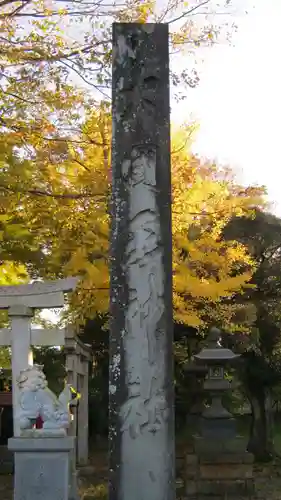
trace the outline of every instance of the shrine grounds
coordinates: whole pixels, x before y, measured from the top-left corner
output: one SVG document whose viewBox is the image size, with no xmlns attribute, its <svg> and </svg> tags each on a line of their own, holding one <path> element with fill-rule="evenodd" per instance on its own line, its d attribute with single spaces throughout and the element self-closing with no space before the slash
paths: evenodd
<svg viewBox="0 0 281 500">
<path fill-rule="evenodd" d="M 91 444 L 90 462 L 89 466 L 80 471 L 79 488 L 81 500 L 107 500 L 107 479 L 108 475 L 107 454 L 107 442 L 98 443 Z M 256 493 L 252 500 L 279 500 L 281 497 L 281 458 L 277 458 L 269 464 L 255 464 L 254 469 L 255 473 Z M 177 444 L 177 478 L 176 482 L 177 500 L 184 500 L 183 481 L 181 475 L 182 465 L 185 453 L 185 440 L 181 438 Z M 0 475 L 0 500 L 13 500 L 13 476 Z M 277 454 L 281 454 L 281 425 L 279 423 L 275 430 L 275 445 Z"/>
</svg>

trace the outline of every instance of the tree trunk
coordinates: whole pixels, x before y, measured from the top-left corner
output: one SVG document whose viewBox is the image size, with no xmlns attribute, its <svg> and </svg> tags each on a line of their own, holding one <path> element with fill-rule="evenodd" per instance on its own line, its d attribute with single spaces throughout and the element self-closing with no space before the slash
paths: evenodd
<svg viewBox="0 0 281 500">
<path fill-rule="evenodd" d="M 249 396 L 252 412 L 252 417 L 250 431 L 250 437 L 248 445 L 248 451 L 254 454 L 256 461 L 270 461 L 274 452 L 273 433 L 273 419 L 271 389 L 258 386 L 255 390 L 250 392 Z"/>
</svg>

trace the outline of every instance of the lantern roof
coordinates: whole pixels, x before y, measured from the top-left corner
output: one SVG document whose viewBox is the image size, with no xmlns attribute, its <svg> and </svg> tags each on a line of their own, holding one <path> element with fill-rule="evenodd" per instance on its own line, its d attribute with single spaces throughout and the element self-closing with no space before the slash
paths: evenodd
<svg viewBox="0 0 281 500">
<path fill-rule="evenodd" d="M 231 350 L 227 348 L 222 347 L 220 343 L 221 337 L 221 331 L 217 328 L 213 327 L 210 330 L 209 334 L 207 338 L 207 346 L 202 349 L 198 354 L 194 356 L 197 361 L 209 365 L 214 364 L 221 365 L 229 363 L 234 361 L 241 356 L 235 353 Z"/>
</svg>

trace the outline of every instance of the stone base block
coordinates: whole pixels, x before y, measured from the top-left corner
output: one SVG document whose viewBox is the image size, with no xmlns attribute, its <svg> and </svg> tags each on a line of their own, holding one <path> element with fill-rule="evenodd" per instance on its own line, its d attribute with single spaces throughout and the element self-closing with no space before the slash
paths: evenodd
<svg viewBox="0 0 281 500">
<path fill-rule="evenodd" d="M 188 500 L 207 500 L 224 499 L 251 498 L 254 491 L 253 468 L 253 455 L 244 451 L 245 449 L 244 440 L 240 438 L 223 441 L 216 441 L 217 446 L 215 448 L 214 444 L 196 437 L 194 448 L 198 453 L 190 453 L 186 454 L 185 473 L 186 495 Z"/>
<path fill-rule="evenodd" d="M 71 437 L 40 437 L 36 438 L 18 437 L 10 438 L 8 444 L 9 450 L 14 451 L 15 461 L 14 494 L 14 500 L 70 500 L 74 500 L 76 494 L 73 490 L 73 486 L 74 472 L 72 466 L 72 459 L 75 442 L 75 438 Z"/>
<path fill-rule="evenodd" d="M 240 453 L 244 454 L 247 447 L 247 441 L 244 437 L 240 436 L 236 436 L 235 438 L 223 439 L 213 438 L 215 439 L 209 438 L 207 439 L 200 436 L 194 436 L 194 450 L 197 455 L 221 453 L 228 454 L 233 454 Z"/>
<path fill-rule="evenodd" d="M 219 438 L 230 439 L 236 436 L 236 422 L 234 418 L 206 418 L 202 417 L 200 421 L 200 435 L 206 439 L 213 438 Z"/>
<path fill-rule="evenodd" d="M 204 453 L 198 457 L 200 464 L 226 464 L 230 465 L 241 464 L 253 465 L 254 457 L 251 453 L 243 451 L 245 453 L 218 453 L 214 452 L 210 453 Z"/>
<path fill-rule="evenodd" d="M 247 498 L 251 498 L 254 492 L 254 483 L 253 479 L 243 480 L 237 480 L 233 481 L 229 480 L 218 480 L 214 481 L 201 479 L 196 481 L 188 481 L 186 487 L 186 495 L 189 500 L 193 499 L 202 500 L 202 496 L 203 497 L 210 500 L 214 500 L 214 496 L 220 499 L 228 499 Z"/>
<path fill-rule="evenodd" d="M 200 464 L 199 472 L 201 479 L 214 479 L 214 480 L 223 478 L 226 479 L 251 479 L 253 476 L 253 469 L 252 465 L 248 464 L 226 464 L 220 465 L 214 464 L 216 465 L 208 464 Z"/>
<path fill-rule="evenodd" d="M 254 483 L 253 479 L 249 479 L 245 480 L 238 479 L 234 481 L 221 480 L 217 481 L 203 481 L 205 480 L 194 481 L 195 484 L 187 485 L 186 491 L 187 495 L 195 495 L 201 500 L 202 495 L 213 498 L 215 496 L 225 499 L 226 498 L 231 498 L 235 499 L 240 498 L 248 498 L 252 496 L 254 492 Z"/>
</svg>

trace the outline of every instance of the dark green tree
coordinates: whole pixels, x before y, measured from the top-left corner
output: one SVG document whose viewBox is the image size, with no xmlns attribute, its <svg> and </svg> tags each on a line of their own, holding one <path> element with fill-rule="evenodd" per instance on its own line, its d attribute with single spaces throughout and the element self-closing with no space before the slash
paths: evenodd
<svg viewBox="0 0 281 500">
<path fill-rule="evenodd" d="M 240 344 L 243 361 L 241 376 L 245 393 L 249 400 L 252 411 L 252 418 L 248 450 L 253 452 L 258 460 L 268 460 L 273 456 L 274 452 L 273 434 L 272 391 L 281 381 L 281 364 L 280 360 L 281 338 L 281 312 L 280 308 L 281 294 L 281 220 L 272 214 L 256 210 L 254 218 L 234 218 L 227 227 L 224 233 L 225 238 L 234 238 L 246 245 L 257 263 L 257 268 L 250 282 L 256 286 L 237 299 L 252 304 L 256 311 L 256 318 L 253 324 L 251 335 L 243 335 L 243 333 L 235 339 L 236 345 Z"/>
</svg>

